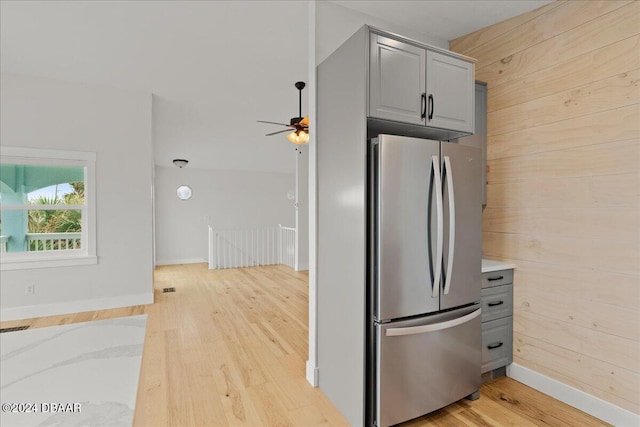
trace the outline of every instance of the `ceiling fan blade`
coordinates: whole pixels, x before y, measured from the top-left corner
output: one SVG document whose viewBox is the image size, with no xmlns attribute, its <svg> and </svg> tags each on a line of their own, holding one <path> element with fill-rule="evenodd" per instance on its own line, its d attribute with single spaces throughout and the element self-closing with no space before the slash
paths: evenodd
<svg viewBox="0 0 640 427">
<path fill-rule="evenodd" d="M 309 126 L 309 118 L 310 117 L 306 116 L 298 123 L 301 125 L 307 127 Z"/>
<path fill-rule="evenodd" d="M 272 124 L 281 125 L 289 127 L 291 125 L 282 123 L 267 121 L 258 120 L 255 122 L 261 123 L 265 123 Z"/>
<path fill-rule="evenodd" d="M 286 132 L 291 132 L 291 129 L 287 129 L 279 131 L 278 131 L 267 134 L 264 136 L 270 136 Z"/>
</svg>

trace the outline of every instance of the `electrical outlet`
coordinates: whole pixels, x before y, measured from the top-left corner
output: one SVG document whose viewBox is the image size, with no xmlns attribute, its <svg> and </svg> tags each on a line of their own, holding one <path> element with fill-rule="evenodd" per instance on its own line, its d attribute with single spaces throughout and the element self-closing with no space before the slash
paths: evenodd
<svg viewBox="0 0 640 427">
<path fill-rule="evenodd" d="M 28 294 L 34 294 L 35 292 L 35 284 L 31 283 L 32 284 L 27 284 L 25 287 L 25 293 Z"/>
</svg>

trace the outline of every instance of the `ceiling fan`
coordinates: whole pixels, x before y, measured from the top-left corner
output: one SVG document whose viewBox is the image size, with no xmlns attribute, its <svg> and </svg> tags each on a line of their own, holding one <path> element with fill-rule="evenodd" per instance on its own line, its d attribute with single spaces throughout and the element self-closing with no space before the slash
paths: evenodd
<svg viewBox="0 0 640 427">
<path fill-rule="evenodd" d="M 266 134 L 266 136 L 270 136 L 286 132 L 291 132 L 287 135 L 287 139 L 291 142 L 299 145 L 308 143 L 309 139 L 309 135 L 308 131 L 309 125 L 309 120 L 308 116 L 302 117 L 301 110 L 302 103 L 301 99 L 302 95 L 302 91 L 305 86 L 305 82 L 300 81 L 295 83 L 295 87 L 299 90 L 299 116 L 290 119 L 290 124 L 259 120 L 256 122 L 263 123 L 273 124 L 285 126 L 289 129 L 286 129 Z"/>
</svg>

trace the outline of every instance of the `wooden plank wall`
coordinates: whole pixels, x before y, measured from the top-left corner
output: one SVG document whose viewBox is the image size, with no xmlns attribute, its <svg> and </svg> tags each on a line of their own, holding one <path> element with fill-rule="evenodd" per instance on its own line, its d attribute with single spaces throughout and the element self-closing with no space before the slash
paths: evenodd
<svg viewBox="0 0 640 427">
<path fill-rule="evenodd" d="M 640 1 L 591 1 L 559 1 L 452 41 L 451 49 L 477 59 L 476 79 L 488 82 L 488 201 L 483 216 L 483 249 L 485 257 L 514 262 L 517 266 L 514 283 L 514 362 L 636 413 L 640 413 L 640 107 Z"/>
</svg>

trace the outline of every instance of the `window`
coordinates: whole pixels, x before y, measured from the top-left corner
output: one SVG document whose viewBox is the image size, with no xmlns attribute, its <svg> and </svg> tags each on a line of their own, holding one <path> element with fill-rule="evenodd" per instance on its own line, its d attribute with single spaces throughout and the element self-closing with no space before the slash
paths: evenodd
<svg viewBox="0 0 640 427">
<path fill-rule="evenodd" d="M 2 270 L 93 264 L 97 263 L 95 229 L 95 153 L 3 147 L 0 154 L 0 265 Z"/>
</svg>

